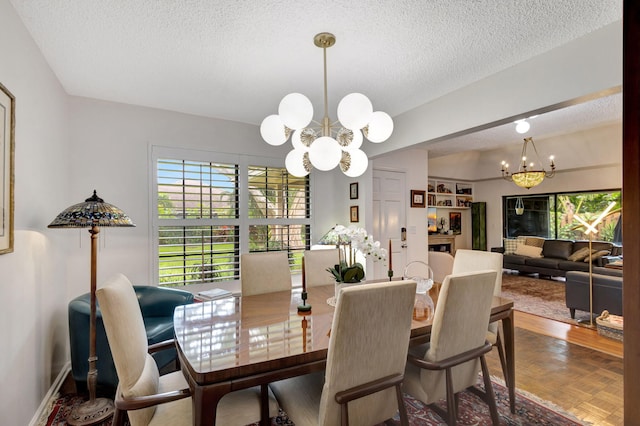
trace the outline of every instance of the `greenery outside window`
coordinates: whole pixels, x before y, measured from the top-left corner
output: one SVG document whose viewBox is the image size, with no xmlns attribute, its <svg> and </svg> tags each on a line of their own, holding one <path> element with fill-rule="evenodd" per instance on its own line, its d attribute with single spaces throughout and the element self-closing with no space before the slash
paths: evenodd
<svg viewBox="0 0 640 426">
<path fill-rule="evenodd" d="M 602 191 L 541 194 L 526 196 L 503 196 L 503 205 L 504 233 L 506 237 L 511 238 L 523 235 L 539 236 L 544 238 L 578 240 L 588 240 L 588 235 L 584 234 L 585 228 L 575 219 L 576 215 L 589 222 L 593 221 L 612 201 L 616 203 L 615 207 L 602 221 L 597 227 L 598 233 L 593 239 L 622 244 L 621 225 L 621 190 L 615 190 Z M 520 215 L 516 213 L 516 203 L 520 197 L 525 210 Z"/>
<path fill-rule="evenodd" d="M 302 252 L 310 246 L 310 201 L 309 178 L 296 178 L 288 174 L 285 168 L 266 165 L 254 166 L 249 164 L 268 163 L 270 159 L 265 159 L 170 149 L 165 153 L 162 148 L 156 148 L 152 154 L 155 178 L 153 195 L 157 209 L 152 221 L 158 239 L 155 252 L 157 279 L 161 286 L 176 286 L 240 279 L 240 252 L 287 250 L 292 272 L 300 271 Z M 194 160 L 188 157 L 207 157 L 206 153 L 220 161 Z"/>
</svg>

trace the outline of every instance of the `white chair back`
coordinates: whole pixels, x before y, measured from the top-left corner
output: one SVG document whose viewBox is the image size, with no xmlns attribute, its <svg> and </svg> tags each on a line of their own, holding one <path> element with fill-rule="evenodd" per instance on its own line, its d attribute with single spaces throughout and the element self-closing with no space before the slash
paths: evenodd
<svg viewBox="0 0 640 426">
<path fill-rule="evenodd" d="M 240 272 L 242 295 L 246 296 L 290 290 L 292 285 L 287 252 L 281 251 L 276 252 L 268 252 L 246 253 L 241 255 Z"/>
<path fill-rule="evenodd" d="M 491 270 L 496 271 L 496 275 L 493 292 L 494 296 L 501 296 L 503 256 L 501 253 L 476 250 L 462 249 L 458 249 L 454 258 L 452 274 L 456 274 L 479 271 L 480 270 Z M 496 334 L 498 329 L 498 323 L 493 323 L 489 325 L 489 332 Z"/>
<path fill-rule="evenodd" d="M 304 250 L 304 261 L 306 285 L 308 288 L 317 286 L 334 284 L 335 280 L 334 276 L 329 271 L 328 273 L 327 268 L 331 268 L 338 264 L 339 260 L 339 252 L 337 248 L 330 249 Z"/>
<path fill-rule="evenodd" d="M 340 424 L 340 406 L 333 397 L 339 391 L 394 374 L 402 374 L 405 368 L 416 288 L 416 282 L 408 280 L 391 282 L 374 284 L 363 284 L 344 289 L 339 294 L 330 335 L 324 385 L 320 403 L 320 415 L 318 424 L 322 426 L 332 426 Z M 392 417 L 398 410 L 395 392 L 393 387 L 348 403 L 349 419 L 355 420 L 357 424 L 378 424 Z"/>
<path fill-rule="evenodd" d="M 434 281 L 438 283 L 442 283 L 447 275 L 451 274 L 453 269 L 454 257 L 450 254 L 445 252 L 429 251 L 428 254 L 428 263 L 433 271 Z"/>
</svg>

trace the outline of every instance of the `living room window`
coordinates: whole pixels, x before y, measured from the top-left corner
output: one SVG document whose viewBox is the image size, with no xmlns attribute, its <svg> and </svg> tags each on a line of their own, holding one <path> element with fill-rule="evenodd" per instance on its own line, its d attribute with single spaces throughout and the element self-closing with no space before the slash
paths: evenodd
<svg viewBox="0 0 640 426">
<path fill-rule="evenodd" d="M 503 196 L 503 218 L 505 237 L 511 238 L 523 235 L 556 239 L 579 240 L 585 240 L 589 237 L 584 234 L 585 228 L 574 218 L 577 213 L 583 220 L 592 221 L 613 201 L 617 203 L 615 207 L 602 221 L 597 227 L 598 231 L 596 239 L 622 244 L 621 225 L 621 190 L 601 191 L 541 194 L 526 196 Z"/>
<path fill-rule="evenodd" d="M 309 177 L 297 178 L 289 175 L 284 167 L 270 165 L 271 159 L 154 148 L 153 155 L 155 182 L 153 194 L 156 210 L 152 221 L 157 240 L 155 256 L 158 283 L 163 286 L 182 286 L 197 283 L 228 281 L 240 279 L 239 253 L 258 251 L 288 251 L 292 272 L 300 271 L 302 252 L 310 246 L 310 196 Z M 208 155 L 216 159 L 195 159 Z"/>
</svg>

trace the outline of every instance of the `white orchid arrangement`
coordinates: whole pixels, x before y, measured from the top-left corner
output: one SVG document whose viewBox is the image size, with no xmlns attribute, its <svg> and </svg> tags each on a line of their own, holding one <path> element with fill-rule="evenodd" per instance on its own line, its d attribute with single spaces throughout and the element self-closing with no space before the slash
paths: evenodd
<svg viewBox="0 0 640 426">
<path fill-rule="evenodd" d="M 333 229 L 328 237 L 328 242 L 335 244 L 339 251 L 340 260 L 338 265 L 333 268 L 329 268 L 328 271 L 333 274 L 337 281 L 344 282 L 358 282 L 364 278 L 364 269 L 362 265 L 356 261 L 356 251 L 362 253 L 366 258 L 370 258 L 374 261 L 382 261 L 386 260 L 387 254 L 387 250 L 381 246 L 380 241 L 375 241 L 372 235 L 367 233 L 365 229 L 361 227 L 336 225 Z"/>
<path fill-rule="evenodd" d="M 374 240 L 373 235 L 367 233 L 367 232 L 364 228 L 355 226 L 345 227 L 341 225 L 337 225 L 333 230 L 338 238 L 338 244 L 345 245 L 350 245 L 351 251 L 359 251 L 366 257 L 372 258 L 375 261 L 382 261 L 386 260 L 387 250 L 381 246 L 380 242 Z M 351 256 L 353 260 L 355 257 L 354 252 Z"/>
</svg>

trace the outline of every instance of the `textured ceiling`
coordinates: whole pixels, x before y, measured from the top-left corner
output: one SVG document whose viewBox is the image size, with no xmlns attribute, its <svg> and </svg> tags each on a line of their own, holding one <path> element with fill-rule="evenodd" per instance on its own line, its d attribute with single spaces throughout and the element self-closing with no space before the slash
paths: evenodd
<svg viewBox="0 0 640 426">
<path fill-rule="evenodd" d="M 259 124 L 265 116 L 277 112 L 278 101 L 289 92 L 301 92 L 308 96 L 316 108 L 316 120 L 322 115 L 323 99 L 322 51 L 313 44 L 313 35 L 325 31 L 336 34 L 336 45 L 327 50 L 329 115 L 334 117 L 338 101 L 346 94 L 356 91 L 364 93 L 371 99 L 376 110 L 383 110 L 394 116 L 614 22 L 622 19 L 622 0 L 393 0 L 387 1 L 213 0 L 10 0 L 67 92 L 72 95 L 152 107 L 255 124 Z"/>
</svg>

